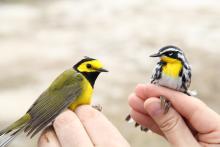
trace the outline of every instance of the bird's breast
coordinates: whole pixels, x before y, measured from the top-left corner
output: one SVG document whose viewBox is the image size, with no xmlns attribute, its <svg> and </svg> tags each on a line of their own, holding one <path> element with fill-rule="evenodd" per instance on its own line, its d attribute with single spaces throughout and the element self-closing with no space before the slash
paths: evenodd
<svg viewBox="0 0 220 147">
<path fill-rule="evenodd" d="M 163 70 L 163 74 L 165 74 L 167 76 L 174 78 L 178 78 L 179 76 L 180 71 L 181 73 L 182 67 L 183 67 L 181 62 L 179 61 L 178 61 L 174 63 L 168 63 L 161 68 L 163 68 L 162 72 Z"/>
<path fill-rule="evenodd" d="M 161 79 L 159 79 L 158 83 L 159 85 L 167 87 L 173 89 L 180 91 L 181 89 L 182 81 L 182 77 L 181 79 L 180 73 L 182 69 L 183 66 L 182 66 L 181 62 L 175 61 L 177 62 L 169 63 L 168 63 L 161 68 L 163 68 L 162 71 Z"/>
<path fill-rule="evenodd" d="M 80 95 L 75 99 L 75 101 L 70 104 L 69 109 L 73 110 L 74 111 L 77 107 L 77 106 L 85 104 L 90 104 L 92 99 L 93 89 L 92 87 L 86 78 L 84 78 L 82 82 L 82 91 Z"/>
<path fill-rule="evenodd" d="M 167 75 L 163 73 L 162 74 L 161 79 L 159 79 L 158 84 L 162 86 L 166 87 L 180 91 L 181 91 L 182 80 L 181 77 L 172 77 Z"/>
</svg>

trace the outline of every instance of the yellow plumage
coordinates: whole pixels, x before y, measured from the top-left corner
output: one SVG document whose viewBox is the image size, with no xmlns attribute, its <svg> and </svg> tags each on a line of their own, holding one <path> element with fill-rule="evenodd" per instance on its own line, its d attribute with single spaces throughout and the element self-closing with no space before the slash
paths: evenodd
<svg viewBox="0 0 220 147">
<path fill-rule="evenodd" d="M 176 78 L 178 77 L 183 65 L 182 64 L 180 60 L 179 62 L 179 60 L 168 57 L 162 57 L 162 61 L 165 61 L 166 63 L 166 65 L 164 65 L 162 70 L 164 74 L 166 74 L 168 76 Z"/>
<path fill-rule="evenodd" d="M 91 85 L 86 77 L 83 77 L 82 83 L 83 87 L 81 95 L 73 102 L 70 104 L 69 109 L 73 110 L 74 111 L 77 107 L 77 106 L 85 104 L 90 104 L 92 100 L 93 87 Z M 80 71 L 78 72 L 90 72 L 88 73 L 96 72 L 96 70 L 101 68 L 103 67 L 102 63 L 98 60 L 90 60 L 92 61 L 88 61 L 83 63 L 79 65 L 77 69 Z M 92 65 L 93 68 L 87 68 L 88 64 Z"/>
<path fill-rule="evenodd" d="M 70 104 L 69 109 L 73 110 L 74 111 L 77 107 L 77 106 L 85 104 L 90 104 L 92 100 L 92 97 L 93 89 L 89 82 L 85 77 L 83 80 L 82 86 L 83 84 L 83 87 L 82 91 L 83 91 L 79 97 L 72 103 Z"/>
<path fill-rule="evenodd" d="M 68 108 L 74 111 L 79 105 L 90 104 L 92 99 L 93 89 L 95 82 L 98 76 L 102 72 L 108 72 L 103 67 L 102 63 L 98 60 L 86 57 L 80 61 L 71 68 L 65 71 L 56 78 L 52 83 L 38 98 L 24 115 L 19 119 L 10 125 L 6 128 L 0 131 L 0 147 L 4 147 L 15 138 L 18 133 L 23 131 L 32 137 L 38 133 L 41 130 L 48 125 L 54 120 L 57 115 L 67 108 Z"/>
</svg>

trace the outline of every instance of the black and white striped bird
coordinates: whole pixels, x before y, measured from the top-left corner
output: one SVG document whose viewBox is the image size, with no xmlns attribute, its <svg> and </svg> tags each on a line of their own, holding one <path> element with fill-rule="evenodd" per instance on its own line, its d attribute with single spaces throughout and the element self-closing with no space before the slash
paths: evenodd
<svg viewBox="0 0 220 147">
<path fill-rule="evenodd" d="M 187 89 L 189 88 L 191 81 L 191 68 L 185 56 L 183 51 L 179 48 L 175 46 L 171 45 L 162 48 L 158 51 L 159 52 L 150 56 L 151 57 L 159 57 L 160 61 L 157 63 L 151 78 L 151 83 L 156 84 L 156 85 L 165 87 L 178 91 L 185 93 L 188 95 L 196 95 Z M 167 101 L 165 97 L 161 96 L 160 97 L 161 101 L 161 105 L 164 110 L 164 113 L 167 113 L 171 105 L 172 104 L 168 101 Z M 128 121 L 132 118 L 129 114 L 126 118 L 127 122 Z M 148 129 L 141 126 L 141 130 L 145 131 L 149 130 Z M 136 122 L 135 127 L 140 126 Z"/>
</svg>

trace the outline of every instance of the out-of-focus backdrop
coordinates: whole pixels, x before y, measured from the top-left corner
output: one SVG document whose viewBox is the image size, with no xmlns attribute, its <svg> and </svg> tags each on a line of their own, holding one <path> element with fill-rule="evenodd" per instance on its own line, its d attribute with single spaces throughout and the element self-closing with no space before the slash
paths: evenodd
<svg viewBox="0 0 220 147">
<path fill-rule="evenodd" d="M 94 103 L 100 103 L 103 107 L 103 112 L 110 120 L 116 126 L 133 147 L 150 146 L 165 147 L 169 145 L 160 137 L 152 133 L 145 133 L 141 132 L 125 122 L 124 119 L 129 110 L 127 103 L 127 98 L 134 88 L 137 83 L 144 83 L 148 82 L 153 68 L 157 60 L 149 58 L 149 54 L 155 52 L 164 45 L 173 44 L 183 48 L 192 66 L 193 72 L 193 76 L 191 89 L 196 89 L 200 98 L 208 105 L 216 111 L 220 113 L 220 70 L 219 66 L 220 60 L 220 52 L 219 48 L 220 44 L 220 4 L 218 0 L 192 0 L 180 1 L 170 0 L 166 1 L 152 0 L 118 0 L 114 1 L 92 0 L 40 0 L 36 1 L 32 0 L 0 0 L 0 7 L 0 113 L 0 128 L 3 128 L 24 114 L 29 107 L 39 95 L 51 82 L 56 76 L 64 70 L 70 67 L 84 56 L 88 56 L 100 59 L 105 65 L 110 72 L 106 74 L 102 74 L 98 79 L 95 86 Z M 25 138 L 21 134 L 9 147 L 27 147 L 36 146 L 38 136 L 31 140 Z"/>
</svg>

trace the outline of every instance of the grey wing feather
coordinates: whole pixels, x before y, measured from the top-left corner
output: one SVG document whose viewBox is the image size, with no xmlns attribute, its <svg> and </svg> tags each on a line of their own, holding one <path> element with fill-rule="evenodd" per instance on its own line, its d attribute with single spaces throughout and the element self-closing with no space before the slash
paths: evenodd
<svg viewBox="0 0 220 147">
<path fill-rule="evenodd" d="M 184 89 L 185 94 L 186 93 L 187 93 L 189 86 L 190 88 L 191 80 L 191 75 L 192 77 L 191 73 L 191 69 L 189 65 L 187 69 L 184 67 L 183 69 L 182 82 L 183 80 L 182 85 L 181 87 Z"/>
<path fill-rule="evenodd" d="M 158 62 L 156 66 L 152 75 L 151 82 L 151 83 L 156 84 L 157 84 L 157 80 L 161 78 L 162 70 L 163 62 Z"/>
<path fill-rule="evenodd" d="M 29 113 L 32 117 L 32 118 L 27 124 L 24 129 L 24 131 L 29 133 L 26 135 L 30 135 L 32 133 L 31 137 L 32 137 L 36 134 L 42 129 L 47 126 L 50 122 L 54 120 L 56 116 L 68 107 L 72 101 L 77 98 L 80 94 L 82 90 L 80 83 L 82 79 L 79 75 L 75 75 L 78 76 L 74 79 L 79 80 L 72 84 L 63 86 L 62 88 L 56 91 L 55 92 L 54 90 L 52 95 L 50 91 L 45 91 L 33 105 L 29 110 L 27 113 Z"/>
<path fill-rule="evenodd" d="M 9 132 L 9 134 L 5 134 L 2 136 L 0 136 L 0 147 L 4 147 L 8 146 L 8 145 L 16 136 L 20 134 L 20 133 L 23 129 L 23 127 L 21 127 L 21 128 L 14 131 Z"/>
</svg>

